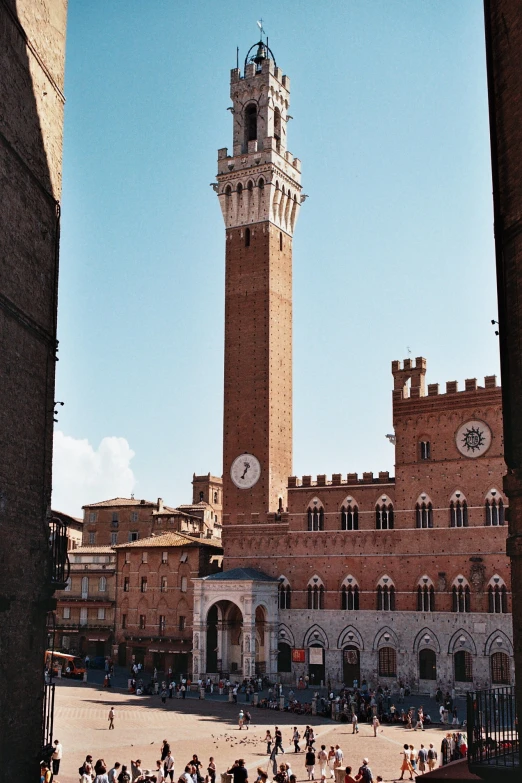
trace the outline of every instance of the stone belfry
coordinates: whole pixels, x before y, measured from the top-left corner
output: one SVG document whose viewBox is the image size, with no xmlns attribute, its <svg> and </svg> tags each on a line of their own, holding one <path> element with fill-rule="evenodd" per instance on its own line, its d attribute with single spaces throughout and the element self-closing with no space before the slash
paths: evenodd
<svg viewBox="0 0 522 783">
<path fill-rule="evenodd" d="M 224 525 L 259 522 L 286 505 L 287 478 L 292 473 L 292 237 L 301 202 L 300 161 L 287 151 L 287 126 L 289 118 L 290 79 L 282 73 L 267 45 L 259 41 L 246 56 L 243 75 L 238 67 L 231 71 L 231 92 L 233 123 L 233 156 L 224 148 L 218 151 L 217 189 L 226 229 L 224 416 L 223 461 Z"/>
</svg>

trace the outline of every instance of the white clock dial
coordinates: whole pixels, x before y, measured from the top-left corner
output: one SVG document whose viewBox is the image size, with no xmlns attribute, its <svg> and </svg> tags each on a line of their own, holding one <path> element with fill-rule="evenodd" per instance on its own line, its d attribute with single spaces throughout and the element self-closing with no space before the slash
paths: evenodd
<svg viewBox="0 0 522 783">
<path fill-rule="evenodd" d="M 230 471 L 231 478 L 236 487 L 243 489 L 248 489 L 254 486 L 260 477 L 261 467 L 257 458 L 253 454 L 246 453 L 237 457 L 233 462 Z"/>
<path fill-rule="evenodd" d="M 488 425 L 481 421 L 477 420 L 471 420 L 460 426 L 457 431 L 455 439 L 457 448 L 462 455 L 471 458 L 476 458 L 482 456 L 489 448 L 491 444 L 492 436 L 491 430 Z"/>
</svg>

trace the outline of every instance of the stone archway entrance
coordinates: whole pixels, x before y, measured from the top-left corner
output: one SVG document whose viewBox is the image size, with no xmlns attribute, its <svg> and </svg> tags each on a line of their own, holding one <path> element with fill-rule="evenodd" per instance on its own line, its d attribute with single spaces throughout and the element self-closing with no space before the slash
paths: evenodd
<svg viewBox="0 0 522 783">
<path fill-rule="evenodd" d="M 354 645 L 349 645 L 344 647 L 343 652 L 343 682 L 348 687 L 352 687 L 354 680 L 356 680 L 360 685 L 360 658 L 359 649 Z"/>
<path fill-rule="evenodd" d="M 277 677 L 278 580 L 252 569 L 238 568 L 194 580 L 194 612 L 193 671 L 194 677 L 206 675 L 240 675 L 247 678 L 259 674 Z"/>
</svg>

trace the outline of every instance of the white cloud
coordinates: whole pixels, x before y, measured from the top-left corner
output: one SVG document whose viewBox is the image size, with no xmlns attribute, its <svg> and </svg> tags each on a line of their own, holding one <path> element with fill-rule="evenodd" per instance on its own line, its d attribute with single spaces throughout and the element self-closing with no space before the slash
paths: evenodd
<svg viewBox="0 0 522 783">
<path fill-rule="evenodd" d="M 83 514 L 81 509 L 82 505 L 120 496 L 130 497 L 136 482 L 130 463 L 135 454 L 124 437 L 103 437 L 96 451 L 87 439 L 76 439 L 58 430 L 54 434 L 53 479 L 52 508 L 81 518 Z"/>
</svg>

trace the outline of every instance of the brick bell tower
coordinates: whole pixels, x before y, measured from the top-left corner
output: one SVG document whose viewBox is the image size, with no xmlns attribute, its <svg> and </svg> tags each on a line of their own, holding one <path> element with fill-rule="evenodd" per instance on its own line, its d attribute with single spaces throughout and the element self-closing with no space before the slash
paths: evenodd
<svg viewBox="0 0 522 783">
<path fill-rule="evenodd" d="M 245 60 L 243 76 L 238 68 L 231 70 L 231 92 L 233 123 L 233 156 L 225 148 L 218 151 L 217 191 L 226 228 L 225 337 L 223 469 L 223 525 L 265 520 L 267 514 L 286 506 L 287 477 L 292 474 L 292 237 L 301 202 L 300 161 L 287 151 L 287 130 L 290 89 L 290 81 L 277 66 L 271 50 L 261 41 L 250 48 Z"/>
</svg>

